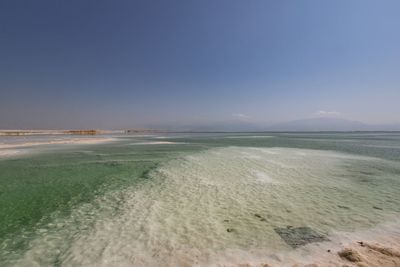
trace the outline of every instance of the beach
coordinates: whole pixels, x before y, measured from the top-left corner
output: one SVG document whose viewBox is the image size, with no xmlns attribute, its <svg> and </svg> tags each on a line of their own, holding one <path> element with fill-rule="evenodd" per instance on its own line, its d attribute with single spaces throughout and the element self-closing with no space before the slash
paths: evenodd
<svg viewBox="0 0 400 267">
<path fill-rule="evenodd" d="M 298 267 L 317 267 L 330 266 L 335 267 L 354 266 L 363 267 L 361 266 L 379 267 L 384 266 L 395 267 L 400 265 L 400 239 L 399 218 L 394 220 L 377 226 L 364 231 L 345 233 L 343 232 L 334 234 L 330 237 L 331 241 L 318 244 L 312 244 L 296 251 L 272 256 L 269 260 L 262 262 L 242 263 L 236 266 L 261 267 L 285 266 Z"/>
</svg>

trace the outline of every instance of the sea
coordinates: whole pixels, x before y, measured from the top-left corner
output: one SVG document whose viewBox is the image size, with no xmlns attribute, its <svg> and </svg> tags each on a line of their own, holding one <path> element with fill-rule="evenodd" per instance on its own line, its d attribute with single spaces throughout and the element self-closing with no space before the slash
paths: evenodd
<svg viewBox="0 0 400 267">
<path fill-rule="evenodd" d="M 259 133 L 163 133 L 143 135 L 113 134 L 105 136 L 106 142 L 88 144 L 51 142 L 65 137 L 56 136 L 0 137 L 0 266 L 237 266 L 241 264 L 258 264 L 272 262 L 279 267 L 305 261 L 318 256 L 313 254 L 341 242 L 349 242 L 375 235 L 391 237 L 400 227 L 400 132 L 287 132 Z"/>
</svg>

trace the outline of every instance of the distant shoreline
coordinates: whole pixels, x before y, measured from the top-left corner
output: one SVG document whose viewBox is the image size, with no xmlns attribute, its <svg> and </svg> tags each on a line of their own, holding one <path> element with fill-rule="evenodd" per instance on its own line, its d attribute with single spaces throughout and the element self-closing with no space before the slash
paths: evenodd
<svg viewBox="0 0 400 267">
<path fill-rule="evenodd" d="M 383 130 L 373 130 L 369 131 L 365 130 L 345 131 L 268 131 L 270 130 L 264 131 L 202 131 L 180 130 L 169 130 L 147 129 L 139 129 L 117 130 L 103 130 L 85 129 L 83 130 L 0 130 L 0 136 L 19 136 L 42 135 L 90 135 L 121 134 L 141 134 L 145 133 L 149 134 L 164 133 L 205 133 L 214 134 L 212 133 L 230 134 L 269 133 L 273 133 L 277 134 L 284 133 L 319 133 L 323 134 L 328 133 L 400 133 L 400 131 L 396 130 L 391 131 Z"/>
<path fill-rule="evenodd" d="M 81 130 L 0 130 L 0 136 L 20 136 L 41 135 L 98 135 L 107 134 L 118 133 L 118 132 L 122 133 L 124 131 L 112 131 L 102 130 L 88 129 L 85 129 Z"/>
</svg>

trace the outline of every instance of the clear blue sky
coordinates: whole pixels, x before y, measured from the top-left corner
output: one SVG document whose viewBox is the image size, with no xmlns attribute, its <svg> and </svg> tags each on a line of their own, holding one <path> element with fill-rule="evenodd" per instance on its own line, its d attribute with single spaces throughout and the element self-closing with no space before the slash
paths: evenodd
<svg viewBox="0 0 400 267">
<path fill-rule="evenodd" d="M 215 1 L 165 0 L 154 1 L 112 0 L 33 1 L 3 0 L 0 4 L 0 128 L 126 128 L 153 125 L 176 125 L 238 120 L 261 122 L 274 122 L 321 116 L 329 116 L 375 123 L 400 122 L 400 1 L 337 0 L 333 1 L 310 0 L 274 1 L 219 0 Z"/>
</svg>

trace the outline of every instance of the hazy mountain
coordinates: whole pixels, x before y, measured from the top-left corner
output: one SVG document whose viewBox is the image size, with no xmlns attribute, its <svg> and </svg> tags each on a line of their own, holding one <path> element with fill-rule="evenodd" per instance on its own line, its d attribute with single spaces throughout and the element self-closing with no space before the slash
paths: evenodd
<svg viewBox="0 0 400 267">
<path fill-rule="evenodd" d="M 252 122 L 242 121 L 238 121 L 232 120 L 234 121 L 228 121 L 207 123 L 193 124 L 185 123 L 187 124 L 161 125 L 148 125 L 149 128 L 156 129 L 160 129 L 170 131 L 182 131 L 203 132 L 224 131 L 228 132 L 232 132 L 261 131 L 266 131 L 266 125 L 263 125 Z"/>
<path fill-rule="evenodd" d="M 318 118 L 304 119 L 272 124 L 258 123 L 246 121 L 234 121 L 197 125 L 189 125 L 181 126 L 176 130 L 201 131 L 400 131 L 400 124 L 386 124 L 378 125 L 368 124 L 357 121 L 335 118 L 320 117 Z"/>
<path fill-rule="evenodd" d="M 313 118 L 311 119 L 307 119 L 297 120 L 271 125 L 268 127 L 270 130 L 285 131 L 348 131 L 367 130 L 371 128 L 369 125 L 356 121 L 334 118 Z"/>
<path fill-rule="evenodd" d="M 317 118 L 297 120 L 287 122 L 278 124 L 271 125 L 267 128 L 270 130 L 283 131 L 387 131 L 400 130 L 400 125 L 376 125 L 368 124 L 357 121 L 335 118 L 328 118 L 320 117 L 322 118 Z"/>
</svg>

